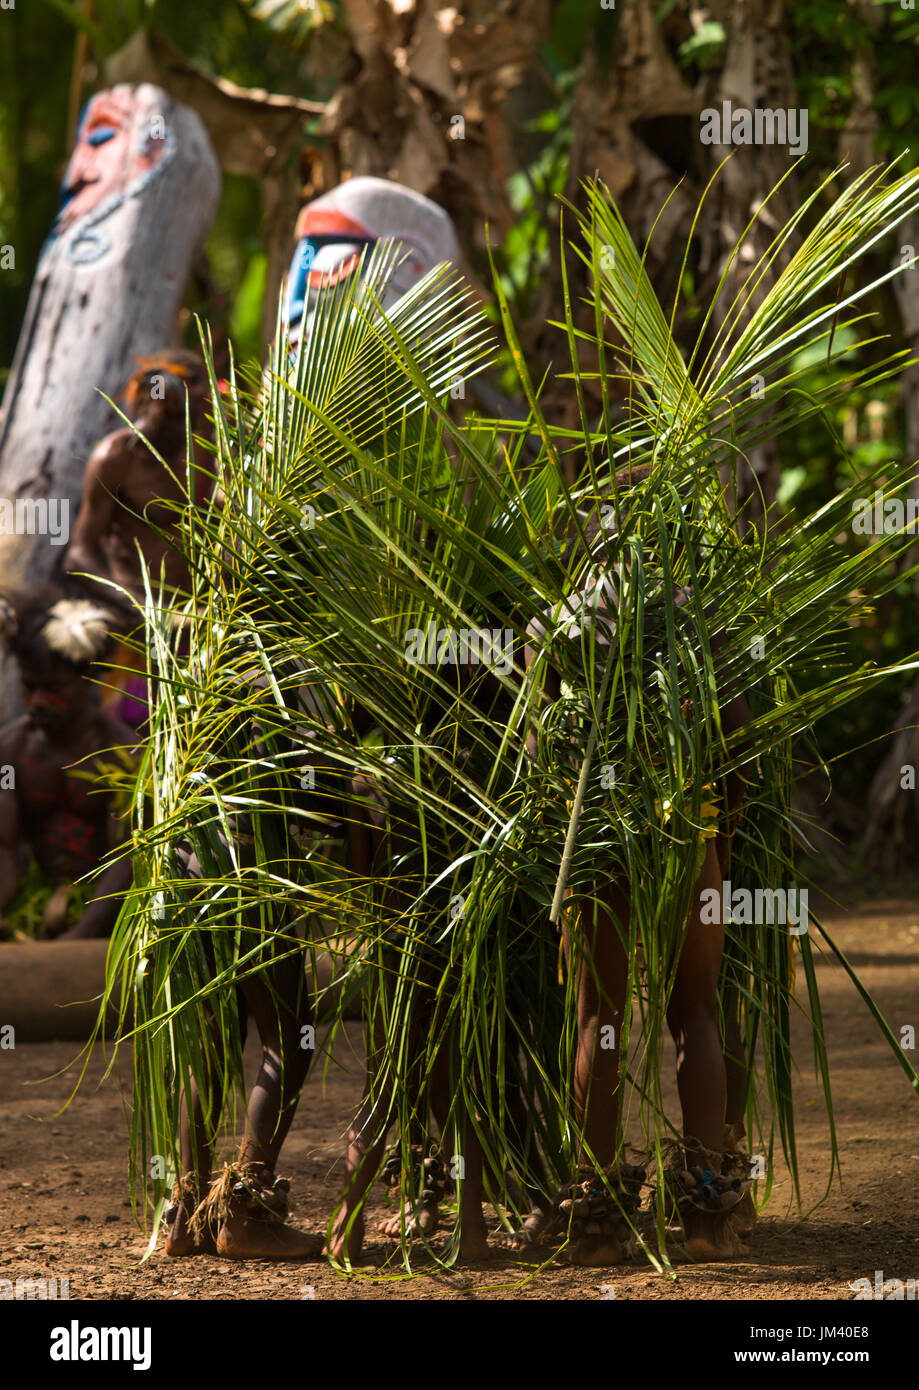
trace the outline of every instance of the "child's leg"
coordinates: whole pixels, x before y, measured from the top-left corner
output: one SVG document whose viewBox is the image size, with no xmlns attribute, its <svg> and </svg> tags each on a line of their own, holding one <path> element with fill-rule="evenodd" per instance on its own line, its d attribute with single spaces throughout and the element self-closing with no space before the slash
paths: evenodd
<svg viewBox="0 0 919 1390">
<path fill-rule="evenodd" d="M 179 1194 L 172 1213 L 165 1246 L 167 1255 L 177 1257 L 217 1251 L 214 1237 L 207 1225 L 194 1232 L 191 1228 L 191 1215 L 208 1193 L 213 1163 L 213 1151 L 210 1136 L 216 1126 L 206 1124 L 200 1094 L 193 1078 L 189 1076 L 181 1093 Z M 202 876 L 198 859 L 186 844 L 177 847 L 178 858 L 184 874 L 191 879 L 198 879 Z M 246 1011 L 244 999 L 237 997 L 244 1041 L 246 1026 Z M 216 1047 L 218 1043 L 213 1013 L 207 1008 L 206 1019 Z M 205 953 L 213 970 L 214 963 L 209 944 L 205 942 Z"/>
<path fill-rule="evenodd" d="M 506 1083 L 506 1097 L 508 1118 L 520 1142 L 527 1177 L 521 1195 L 529 1210 L 522 1223 L 511 1239 L 511 1248 L 524 1249 L 539 1242 L 544 1234 L 552 1209 L 552 1201 L 546 1190 L 547 1182 L 543 1163 L 529 1118 L 521 1087 L 515 1081 Z"/>
<path fill-rule="evenodd" d="M 457 1177 L 460 1206 L 460 1258 L 464 1261 L 480 1261 L 490 1258 L 486 1225 L 482 1208 L 484 1193 L 484 1163 L 481 1143 L 471 1121 L 467 1121 L 459 1140 L 458 1154 L 443 1154 L 448 1167 L 455 1159 L 461 1159 L 462 1167 Z M 440 1130 L 442 1143 L 448 1143 L 448 1136 L 455 1131 L 449 1121 L 450 1101 L 454 1090 L 447 1058 L 443 1048 L 435 1063 L 432 1081 L 432 1108 Z"/>
<path fill-rule="evenodd" d="M 724 1050 L 726 1070 L 726 1117 L 724 1149 L 742 1152 L 746 1149 L 745 1114 L 748 1078 L 741 1027 L 739 998 L 734 998 L 729 1005 L 729 1012 L 724 1021 Z M 739 1235 L 744 1239 L 753 1233 L 757 1220 L 757 1211 L 752 1191 L 746 1191 L 734 1211 L 734 1224 Z"/>
<path fill-rule="evenodd" d="M 714 888 L 720 895 L 721 884 L 720 869 L 713 845 L 710 841 L 695 893 L 668 1011 L 668 1020 L 677 1048 L 677 1074 L 688 1165 L 698 1161 L 698 1147 L 717 1152 L 722 1149 L 726 1108 L 726 1075 L 718 1012 L 718 986 L 724 939 L 721 923 L 701 923 L 701 896 L 702 890 Z"/>
<path fill-rule="evenodd" d="M 745 1119 L 748 1085 L 748 1075 L 741 1019 L 741 1002 L 739 994 L 735 992 L 729 998 L 723 1018 L 724 1038 L 723 1044 L 726 1070 L 726 1116 L 724 1148 L 743 1150 L 746 1133 Z M 729 880 L 731 875 L 731 851 L 734 831 L 743 799 L 743 782 L 735 775 L 728 779 L 728 815 L 726 824 L 716 840 L 721 880 Z M 752 1191 L 747 1191 L 735 1209 L 734 1222 L 739 1235 L 744 1238 L 752 1234 L 758 1218 Z M 743 707 L 749 717 L 748 708 L 744 700 Z"/>
<path fill-rule="evenodd" d="M 481 1144 L 470 1120 L 466 1125 L 462 1140 L 463 1175 L 460 1186 L 460 1221 L 461 1225 L 460 1258 L 465 1261 L 480 1261 L 490 1259 L 491 1253 L 487 1239 L 487 1229 L 482 1206 L 484 1193 L 483 1180 L 483 1154 Z"/>
<path fill-rule="evenodd" d="M 367 1039 L 366 1078 L 361 1105 L 349 1128 L 343 1200 L 334 1220 L 327 1250 L 332 1257 L 355 1262 L 362 1251 L 365 1226 L 362 1201 L 382 1166 L 389 1131 L 396 1118 L 396 1098 L 388 1081 L 382 1088 L 378 1079 L 386 1074 L 387 1061 L 382 1019 L 376 1014 L 373 1037 Z M 410 841 L 411 830 L 390 809 L 375 779 L 358 773 L 350 783 L 347 809 L 349 852 L 349 865 L 352 872 L 365 879 L 379 872 L 386 877 L 399 849 Z M 399 886 L 387 880 L 383 900 L 396 911 L 398 907 Z M 417 1056 L 417 1037 L 409 1043 L 409 1056 Z"/>
<path fill-rule="evenodd" d="M 380 1037 L 368 1051 L 367 1081 L 361 1107 L 350 1128 L 346 1164 L 346 1182 L 342 1206 L 335 1219 L 328 1253 L 354 1262 L 360 1255 L 364 1235 L 363 1200 L 383 1161 L 387 1136 L 397 1114 L 393 1094 L 380 1094 L 378 1079 L 382 1073 L 383 1049 Z M 461 1258 L 469 1260 L 486 1258 L 489 1254 L 482 1206 L 483 1182 L 481 1146 L 471 1125 L 467 1125 L 462 1141 L 463 1147 L 464 1177 L 461 1187 Z M 432 1103 L 442 1134 L 448 1132 L 449 1091 L 444 1088 L 441 1077 L 436 1077 Z M 430 1230 L 436 1229 L 437 1214 L 429 1212 Z M 410 1046 L 416 1056 L 419 1043 L 416 1037 Z M 397 1231 L 386 1231 L 401 1237 L 401 1223 Z"/>
<path fill-rule="evenodd" d="M 695 893 L 668 1011 L 668 1022 L 677 1047 L 677 1079 L 682 1111 L 686 1167 L 709 1167 L 704 1151 L 719 1155 L 723 1152 L 726 1106 L 726 1069 L 719 1022 L 718 988 L 724 937 L 722 924 L 701 922 L 701 892 L 711 888 L 720 893 L 721 872 L 714 844 L 710 840 Z M 689 1208 L 686 1217 L 686 1250 L 692 1259 L 718 1259 L 738 1252 L 739 1248 L 730 1220 L 719 1214 Z"/>
<path fill-rule="evenodd" d="M 447 1057 L 443 1048 L 434 1062 L 430 1084 L 430 1108 L 438 1125 L 441 1141 L 441 1160 L 448 1171 L 456 1158 L 462 1160 L 462 1172 L 455 1175 L 459 1185 L 461 1234 L 460 1256 L 464 1261 L 486 1259 L 490 1254 L 482 1209 L 483 1189 L 483 1157 L 480 1142 L 472 1125 L 467 1125 L 456 1152 L 448 1151 L 455 1130 L 450 1121 L 451 1097 L 453 1093 Z M 390 1218 L 381 1229 L 383 1234 L 396 1240 L 418 1231 L 426 1235 L 433 1234 L 439 1223 L 438 1201 L 423 1198 L 407 1199 L 401 1214 Z M 411 1141 L 419 1146 L 424 1142 L 426 1130 L 420 1115 L 416 1114 L 412 1126 Z M 418 1079 L 414 1094 L 421 1094 L 421 1066 L 419 1057 Z"/>
<path fill-rule="evenodd" d="M 410 1194 L 405 1199 L 400 1209 L 381 1224 L 380 1233 L 388 1239 L 401 1240 L 403 1236 L 410 1237 L 417 1232 L 425 1236 L 433 1235 L 439 1224 L 439 1204 L 437 1200 Z M 406 1138 L 413 1153 L 421 1153 L 423 1163 L 427 1158 L 428 1127 L 426 1115 L 415 1109 L 409 1122 L 407 1137 L 404 1133 L 399 1137 Z M 442 1106 L 439 1079 L 436 1075 L 432 1080 L 431 1107 L 439 1124 L 442 1140 L 445 1132 L 441 1114 L 445 1115 L 449 1107 L 449 1091 L 446 1092 L 446 1104 Z M 420 1095 L 422 1083 L 422 1058 L 418 1057 L 415 1070 L 416 1074 L 411 1083 L 413 1095 Z M 401 1161 L 397 1155 L 393 1155 L 393 1161 L 398 1162 L 401 1171 Z"/>
<path fill-rule="evenodd" d="M 167 1255 L 175 1257 L 216 1252 L 216 1243 L 207 1227 L 196 1233 L 191 1232 L 190 1222 L 194 1210 L 207 1194 L 213 1158 L 199 1093 L 190 1077 L 181 1097 L 180 1147 L 181 1173 L 180 1195 L 172 1216 L 165 1247 Z"/>
<path fill-rule="evenodd" d="M 724 1023 L 724 1052 L 726 1075 L 726 1125 L 738 1128 L 742 1136 L 745 1126 L 745 1109 L 747 1086 L 747 1072 L 739 1014 L 739 1001 L 734 1001 Z"/>
<path fill-rule="evenodd" d="M 341 1206 L 335 1218 L 327 1252 L 334 1257 L 354 1262 L 359 1258 L 363 1244 L 365 1226 L 362 1206 L 365 1195 L 375 1178 L 383 1161 L 387 1137 L 395 1117 L 395 1101 L 392 1095 L 381 1095 L 378 1080 L 382 1072 L 385 1054 L 380 1033 L 368 1044 L 365 1088 L 360 1108 L 349 1128 L 346 1167 L 345 1187 Z"/>
<path fill-rule="evenodd" d="M 204 1109 L 198 1088 L 193 1078 L 189 1076 L 181 1094 L 180 1143 L 180 1195 L 170 1219 L 171 1223 L 165 1246 L 167 1255 L 174 1257 L 196 1254 L 216 1254 L 216 1239 L 209 1225 L 202 1225 L 196 1230 L 192 1230 L 191 1219 L 194 1211 L 208 1194 L 214 1159 L 211 1137 L 215 1127 L 213 1116 L 210 1124 L 205 1122 Z M 237 1007 L 240 1024 L 241 1046 L 245 1046 L 248 1022 L 248 1008 L 243 993 L 237 989 Z M 213 1013 L 207 1009 L 207 1021 L 216 1049 L 219 1042 Z"/>
<path fill-rule="evenodd" d="M 581 1164 L 604 1170 L 615 1158 L 618 1135 L 619 1095 L 619 1046 L 624 1012 L 628 965 L 623 938 L 629 927 L 629 902 L 619 888 L 609 890 L 605 903 L 584 907 L 574 936 L 567 923 L 563 930 L 563 944 L 568 967 L 573 973 L 577 1004 L 577 1047 L 574 1077 L 575 1118 L 582 1131 Z"/>
<path fill-rule="evenodd" d="M 259 1073 L 249 1097 L 246 1130 L 237 1162 L 240 1167 L 255 1164 L 264 1165 L 272 1172 L 291 1123 L 313 1056 L 313 1049 L 303 1047 L 303 1028 L 313 1026 L 313 1017 L 306 987 L 302 955 L 297 952 L 277 961 L 264 976 L 256 976 L 241 985 L 261 1039 L 263 1051 Z M 219 1255 L 229 1258 L 273 1258 L 278 1259 L 319 1258 L 323 1243 L 321 1235 L 309 1236 L 281 1223 L 252 1218 L 241 1203 L 231 1203 L 229 1212 L 221 1225 L 217 1245 Z"/>
<path fill-rule="evenodd" d="M 574 1109 L 582 1137 L 579 1170 L 598 1173 L 610 1167 L 616 1156 L 618 1140 L 621 1029 L 625 1011 L 628 962 L 623 937 L 628 931 L 630 905 L 622 890 L 615 885 L 608 890 L 604 902 L 585 908 L 575 929 L 565 925 L 563 940 L 568 967 L 573 974 L 577 1005 L 577 1046 L 574 1077 Z M 604 1266 L 619 1263 L 625 1258 L 627 1235 L 617 1218 L 618 1233 L 584 1234 L 571 1241 L 568 1252 L 573 1263 Z"/>
<path fill-rule="evenodd" d="M 743 1133 L 748 1079 L 741 1025 L 739 996 L 734 994 L 724 1020 L 724 1051 L 726 1071 L 726 1125 L 739 1127 Z M 733 796 L 729 796 L 729 812 L 726 825 L 716 838 L 719 877 L 722 881 L 730 879 L 733 830 L 742 796 L 742 786 L 736 775 L 730 779 Z"/>
</svg>

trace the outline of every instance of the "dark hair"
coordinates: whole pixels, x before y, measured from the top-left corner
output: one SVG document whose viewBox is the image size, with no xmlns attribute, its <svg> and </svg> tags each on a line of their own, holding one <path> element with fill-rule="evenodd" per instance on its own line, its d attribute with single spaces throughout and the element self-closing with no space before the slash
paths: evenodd
<svg viewBox="0 0 919 1390">
<path fill-rule="evenodd" d="M 9 629 L 8 648 L 20 664 L 32 668 L 62 667 L 80 675 L 89 674 L 97 662 L 103 657 L 110 642 L 96 656 L 79 660 L 73 659 L 49 646 L 43 633 L 53 607 L 68 596 L 58 585 L 48 582 L 36 584 L 28 590 L 8 590 L 0 595 L 0 602 L 7 611 L 6 620 Z"/>
<path fill-rule="evenodd" d="M 193 420 L 200 413 L 206 403 L 208 394 L 208 378 L 203 361 L 197 353 L 181 348 L 167 348 L 146 356 L 137 357 L 138 369 L 126 381 L 119 395 L 129 416 L 134 417 L 144 405 L 152 399 L 157 401 L 166 415 L 184 417 L 187 388 Z M 162 377 L 164 390 L 162 397 L 152 397 L 151 378 Z"/>
</svg>

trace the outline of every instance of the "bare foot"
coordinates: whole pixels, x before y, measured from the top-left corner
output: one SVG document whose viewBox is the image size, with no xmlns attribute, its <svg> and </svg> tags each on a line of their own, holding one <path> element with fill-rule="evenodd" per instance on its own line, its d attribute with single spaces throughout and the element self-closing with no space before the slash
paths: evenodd
<svg viewBox="0 0 919 1390">
<path fill-rule="evenodd" d="M 169 1233 L 166 1240 L 165 1247 L 167 1256 L 174 1258 L 198 1255 L 217 1255 L 217 1245 L 211 1233 L 205 1230 L 194 1236 L 187 1228 L 179 1234 L 174 1230 Z"/>
<path fill-rule="evenodd" d="M 362 1209 L 353 1213 L 344 1207 L 337 1215 L 333 1224 L 331 1237 L 327 1244 L 325 1252 L 330 1257 L 341 1260 L 346 1260 L 352 1264 L 357 1262 L 362 1252 L 365 1226 Z"/>
<path fill-rule="evenodd" d="M 552 1211 L 533 1208 L 519 1229 L 507 1238 L 506 1244 L 513 1250 L 522 1251 L 538 1245 L 545 1241 Z"/>
<path fill-rule="evenodd" d="M 253 1259 L 284 1260 L 318 1260 L 322 1257 L 324 1241 L 322 1235 L 308 1235 L 284 1224 L 255 1220 L 234 1213 L 225 1219 L 219 1229 L 216 1246 L 217 1252 L 223 1258 L 240 1260 Z"/>
<path fill-rule="evenodd" d="M 683 1247 L 688 1260 L 695 1263 L 727 1260 L 748 1253 L 739 1239 L 736 1227 L 731 1215 L 703 1212 L 690 1212 L 686 1218 L 686 1237 Z"/>
<path fill-rule="evenodd" d="M 600 1267 L 612 1266 L 624 1263 L 629 1259 L 631 1252 L 629 1241 L 605 1236 L 583 1236 L 572 1242 L 567 1251 L 570 1262 L 574 1265 Z"/>
<path fill-rule="evenodd" d="M 410 1237 L 417 1232 L 424 1236 L 429 1236 L 437 1230 L 439 1223 L 438 1204 L 421 1200 L 416 1207 L 411 1201 L 406 1200 L 401 1215 L 393 1215 L 381 1223 L 380 1234 L 389 1239 L 401 1240 L 403 1235 L 403 1220 L 405 1237 Z"/>
<path fill-rule="evenodd" d="M 758 1220 L 758 1214 L 752 1192 L 747 1191 L 732 1213 L 737 1234 L 742 1238 L 746 1239 L 752 1236 Z"/>
<path fill-rule="evenodd" d="M 464 1222 L 460 1242 L 460 1259 L 466 1263 L 484 1262 L 492 1258 L 493 1253 L 488 1243 L 485 1223 L 483 1219 L 481 1222 Z"/>
<path fill-rule="evenodd" d="M 217 1246 L 210 1229 L 204 1226 L 194 1233 L 190 1227 L 190 1211 L 184 1202 L 179 1205 L 168 1231 L 165 1246 L 167 1256 L 174 1258 L 207 1254 L 212 1255 L 217 1253 Z"/>
</svg>

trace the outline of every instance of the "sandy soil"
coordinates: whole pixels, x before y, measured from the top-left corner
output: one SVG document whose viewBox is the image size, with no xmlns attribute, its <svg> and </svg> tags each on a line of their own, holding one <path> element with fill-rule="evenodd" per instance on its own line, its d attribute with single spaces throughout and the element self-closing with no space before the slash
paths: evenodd
<svg viewBox="0 0 919 1390">
<path fill-rule="evenodd" d="M 715 1266 L 680 1268 L 671 1280 L 638 1263 L 609 1271 L 573 1269 L 555 1261 L 540 1269 L 497 1248 L 492 1264 L 445 1272 L 435 1268 L 405 1279 L 393 1246 L 375 1234 L 376 1219 L 388 1211 L 382 1187 L 375 1191 L 369 1217 L 366 1271 L 347 1279 L 324 1264 L 236 1264 L 210 1257 L 171 1262 L 160 1249 L 140 1265 L 146 1242 L 133 1223 L 128 1201 L 125 1117 L 117 1078 L 102 1081 L 102 1058 L 92 1058 L 83 1087 L 68 1110 L 58 1113 L 73 1086 L 75 1043 L 23 1044 L 0 1055 L 0 1279 L 67 1277 L 73 1299 L 349 1299 L 595 1299 L 605 1297 L 644 1299 L 835 1299 L 852 1297 L 846 1283 L 883 1269 L 886 1278 L 919 1278 L 919 1102 L 840 967 L 824 962 L 819 966 L 844 1174 L 825 1202 L 802 1223 L 792 1205 L 789 1173 L 782 1167 L 747 1258 Z M 352 1025 L 325 1085 L 315 1076 L 308 1086 L 279 1168 L 293 1179 L 294 1220 L 305 1229 L 324 1228 L 341 1183 L 343 1134 L 360 1092 L 361 1062 L 358 1028 Z M 904 1023 L 919 1027 L 919 904 L 913 894 L 863 903 L 845 917 L 830 913 L 828 923 L 898 1033 Z M 805 1211 L 819 1201 L 827 1184 L 828 1153 L 827 1127 L 802 1028 L 798 1031 L 797 1125 Z"/>
</svg>

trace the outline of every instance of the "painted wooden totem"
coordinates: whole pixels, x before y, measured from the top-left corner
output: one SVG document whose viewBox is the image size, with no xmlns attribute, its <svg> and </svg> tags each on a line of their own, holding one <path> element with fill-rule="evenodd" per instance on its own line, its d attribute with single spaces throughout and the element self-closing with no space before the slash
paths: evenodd
<svg viewBox="0 0 919 1390">
<path fill-rule="evenodd" d="M 86 105 L 62 186 L 59 211 L 41 253 L 0 414 L 0 534 L 0 586 L 31 585 L 52 577 L 60 566 L 80 499 L 86 462 L 95 441 L 119 422 L 104 395 L 114 398 L 143 355 L 174 341 L 177 317 L 191 265 L 211 225 L 219 201 L 220 174 L 210 141 L 198 117 L 155 86 L 119 86 L 97 93 Z M 6 677 L 0 687 L 0 713 L 8 713 L 11 697 Z"/>
<path fill-rule="evenodd" d="M 296 346 L 305 330 L 307 334 L 317 298 L 323 290 L 358 272 L 361 252 L 386 238 L 399 243 L 405 253 L 392 279 L 383 308 L 393 303 L 439 262 L 459 262 L 459 247 L 453 224 L 446 212 L 430 199 L 398 183 L 370 176 L 351 179 L 303 207 L 296 225 L 297 242 L 288 277 L 285 319 L 292 346 Z"/>
</svg>

